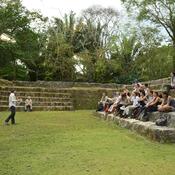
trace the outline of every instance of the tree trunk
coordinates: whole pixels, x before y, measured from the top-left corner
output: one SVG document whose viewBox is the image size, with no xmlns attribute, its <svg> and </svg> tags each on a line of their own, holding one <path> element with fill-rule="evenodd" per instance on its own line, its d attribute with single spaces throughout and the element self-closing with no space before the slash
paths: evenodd
<svg viewBox="0 0 175 175">
<path fill-rule="evenodd" d="M 16 78 L 17 78 L 17 64 L 16 64 L 16 61 L 15 58 L 13 58 L 13 80 L 16 81 Z M 12 54 L 13 55 L 13 54 Z M 14 56 L 13 57 L 14 57 Z"/>
<path fill-rule="evenodd" d="M 175 71 L 175 39 L 173 42 L 173 69 L 172 67 L 174 73 Z"/>
</svg>

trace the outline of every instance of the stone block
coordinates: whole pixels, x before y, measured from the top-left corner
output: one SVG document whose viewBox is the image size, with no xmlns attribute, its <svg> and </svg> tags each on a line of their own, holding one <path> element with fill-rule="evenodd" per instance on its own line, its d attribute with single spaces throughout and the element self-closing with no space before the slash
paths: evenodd
<svg viewBox="0 0 175 175">
<path fill-rule="evenodd" d="M 128 119 L 121 118 L 117 116 L 114 116 L 112 117 L 112 114 L 110 114 L 110 118 L 114 118 L 113 119 L 114 123 L 115 123 L 120 126 L 124 128 L 130 129 L 130 130 L 135 132 L 152 140 L 157 141 L 163 143 L 175 143 L 175 128 L 165 127 L 166 126 L 160 127 L 162 126 L 156 126 L 154 122 L 148 121 L 150 122 L 143 122 L 138 120 L 132 119 Z M 104 118 L 105 113 L 103 112 L 99 112 L 95 114 L 95 115 L 101 118 Z"/>
</svg>

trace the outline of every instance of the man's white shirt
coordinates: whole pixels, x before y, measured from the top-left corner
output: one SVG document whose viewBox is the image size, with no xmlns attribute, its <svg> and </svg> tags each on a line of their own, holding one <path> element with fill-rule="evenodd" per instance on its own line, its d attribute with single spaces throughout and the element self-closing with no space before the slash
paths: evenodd
<svg viewBox="0 0 175 175">
<path fill-rule="evenodd" d="M 9 96 L 9 108 L 13 106 L 16 107 L 16 101 L 17 103 L 16 97 L 14 93 L 11 93 Z"/>
</svg>

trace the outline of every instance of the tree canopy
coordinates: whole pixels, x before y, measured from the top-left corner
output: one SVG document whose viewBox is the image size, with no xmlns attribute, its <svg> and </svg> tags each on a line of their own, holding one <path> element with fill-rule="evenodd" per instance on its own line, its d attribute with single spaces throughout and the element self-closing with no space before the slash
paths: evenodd
<svg viewBox="0 0 175 175">
<path fill-rule="evenodd" d="M 106 8 L 99 6 L 94 6 L 86 8 L 78 17 L 73 11 L 61 18 L 57 17 L 49 19 L 34 11 L 27 10 L 22 4 L 20 0 L 0 0 L 0 78 L 12 80 L 27 80 L 34 81 L 38 80 L 61 81 L 78 81 L 99 82 L 130 83 L 137 79 L 142 81 L 166 77 L 169 76 L 170 72 L 175 69 L 175 2 L 172 0 L 122 0 L 127 10 L 124 18 L 128 19 L 127 22 L 123 20 L 123 16 L 120 15 L 120 12 L 112 8 Z M 8 39 L 4 40 L 2 36 L 6 36 Z"/>
</svg>

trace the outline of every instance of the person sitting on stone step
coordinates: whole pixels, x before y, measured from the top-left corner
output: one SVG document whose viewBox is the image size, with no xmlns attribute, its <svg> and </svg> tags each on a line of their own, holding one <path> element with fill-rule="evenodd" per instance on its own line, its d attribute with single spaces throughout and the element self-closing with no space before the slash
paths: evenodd
<svg viewBox="0 0 175 175">
<path fill-rule="evenodd" d="M 122 90 L 123 92 L 124 93 L 128 95 L 129 93 L 129 91 L 126 85 L 124 85 Z"/>
<path fill-rule="evenodd" d="M 119 102 L 121 97 L 120 94 L 121 93 L 116 93 L 116 98 L 115 96 L 114 102 L 109 108 L 107 112 L 110 113 L 114 112 L 116 107 L 117 106 Z"/>
<path fill-rule="evenodd" d="M 144 108 L 144 107 L 147 103 L 147 99 L 148 101 L 147 96 L 148 95 L 146 95 L 144 90 L 141 90 L 140 93 L 139 101 L 139 105 L 137 105 L 137 107 L 132 111 L 131 118 L 133 118 L 138 119 L 138 118 L 140 114 Z"/>
<path fill-rule="evenodd" d="M 170 95 L 169 96 L 167 92 L 163 92 L 162 95 L 163 99 L 161 105 L 158 106 L 158 111 L 161 112 L 168 112 L 175 111 L 175 101 Z"/>
<path fill-rule="evenodd" d="M 136 109 L 139 105 L 140 96 L 139 98 L 140 94 L 137 92 L 133 92 L 130 98 L 131 104 L 132 105 L 129 105 L 122 109 L 124 109 L 122 116 L 123 114 L 123 117 L 131 117 L 131 115 L 134 109 Z"/>
<path fill-rule="evenodd" d="M 123 111 L 125 108 L 127 106 L 131 104 L 130 98 L 130 94 L 128 93 L 129 94 L 123 93 L 122 93 L 118 100 L 118 101 L 115 108 L 115 115 L 123 116 L 122 115 Z"/>
<path fill-rule="evenodd" d="M 143 112 L 143 116 L 139 116 L 139 119 L 143 121 L 149 121 L 149 118 L 148 113 L 158 111 L 158 104 L 159 106 L 162 102 L 160 97 L 159 96 L 158 92 L 154 91 L 153 94 L 153 99 L 145 105 L 145 106 L 142 112 Z"/>
<path fill-rule="evenodd" d="M 101 98 L 99 102 L 98 103 L 97 110 L 95 111 L 104 111 L 105 105 L 107 101 L 108 97 L 106 93 L 103 93 Z"/>
<path fill-rule="evenodd" d="M 108 97 L 106 102 L 104 111 L 106 112 L 110 112 L 108 111 L 110 107 L 114 104 L 117 98 L 117 93 L 113 93 L 112 97 L 110 97 L 112 98 Z"/>
<path fill-rule="evenodd" d="M 148 84 L 146 84 L 148 83 L 144 84 L 144 89 L 143 89 L 145 93 L 145 95 L 149 95 L 150 89 Z"/>
<path fill-rule="evenodd" d="M 31 112 L 32 110 L 32 100 L 30 96 L 29 95 L 25 101 L 25 111 L 28 112 L 26 111 Z"/>
<path fill-rule="evenodd" d="M 171 89 L 175 89 L 175 72 L 171 72 L 170 76 L 171 78 L 170 80 L 170 84 L 166 85 L 164 85 L 164 87 L 165 91 L 169 93 Z"/>
</svg>

